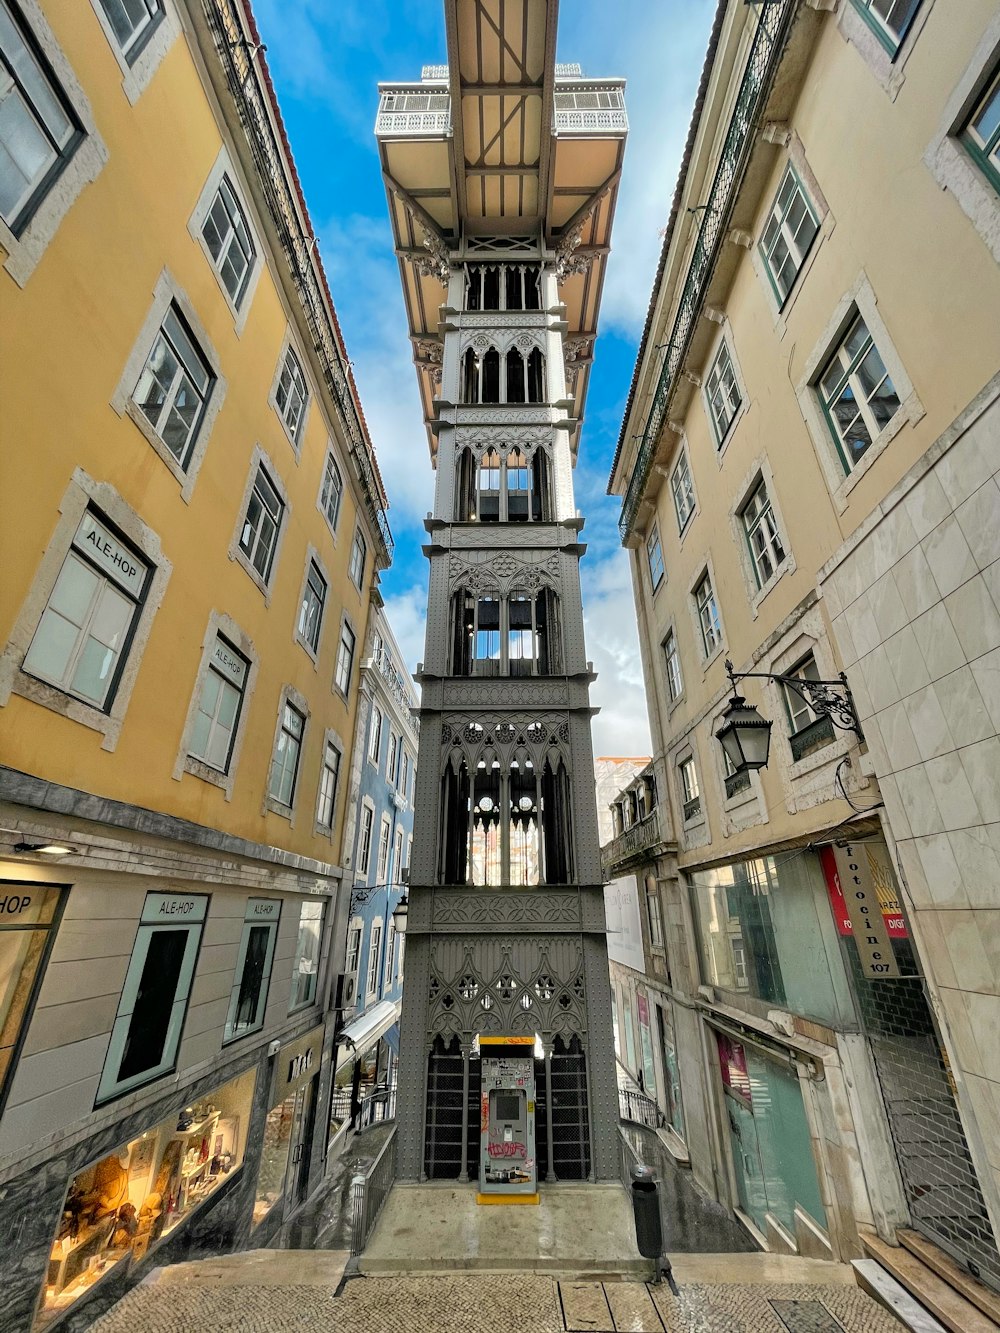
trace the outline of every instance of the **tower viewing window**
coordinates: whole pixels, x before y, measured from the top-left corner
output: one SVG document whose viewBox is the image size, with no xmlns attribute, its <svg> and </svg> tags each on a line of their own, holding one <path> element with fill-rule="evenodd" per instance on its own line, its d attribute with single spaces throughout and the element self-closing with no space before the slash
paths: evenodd
<svg viewBox="0 0 1000 1333">
<path fill-rule="evenodd" d="M 449 765 L 442 783 L 441 824 L 441 883 L 491 887 L 568 883 L 572 874 L 569 777 L 561 759 L 554 768 L 548 759 L 540 772 L 521 751 L 506 768 L 496 759 L 481 759 L 472 773 L 464 759 L 457 768 Z"/>
<path fill-rule="evenodd" d="M 478 464 L 470 448 L 462 449 L 456 471 L 456 521 L 507 522 L 550 521 L 548 460 L 544 450 L 538 448 L 530 458 L 519 449 L 513 449 L 503 459 L 497 449 L 491 447 L 484 452 Z"/>
<path fill-rule="evenodd" d="M 460 591 L 454 595 L 452 603 L 452 672 L 459 676 L 518 676 L 555 674 L 562 669 L 561 662 L 558 597 L 551 589 L 543 588 L 536 591 L 514 589 L 504 599 L 494 590 L 480 592 Z"/>
<path fill-rule="evenodd" d="M 545 371 L 543 355 L 538 348 L 523 349 L 513 346 L 502 359 L 496 348 L 491 346 L 479 354 L 474 347 L 468 347 L 463 355 L 461 379 L 461 401 L 466 404 L 508 404 L 541 403 L 545 401 Z"/>
<path fill-rule="evenodd" d="M 536 265 L 507 263 L 503 264 L 469 264 L 466 271 L 466 309 L 471 311 L 509 310 L 536 310 L 540 309 L 539 270 Z"/>
</svg>

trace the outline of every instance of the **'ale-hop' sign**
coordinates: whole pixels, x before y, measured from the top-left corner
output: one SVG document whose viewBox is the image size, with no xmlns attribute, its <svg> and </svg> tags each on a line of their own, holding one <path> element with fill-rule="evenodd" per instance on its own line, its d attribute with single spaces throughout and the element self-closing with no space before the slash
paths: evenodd
<svg viewBox="0 0 1000 1333">
<path fill-rule="evenodd" d="M 853 928 L 853 936 L 857 946 L 863 971 L 868 979 L 898 978 L 900 974 L 878 896 L 866 848 L 860 843 L 837 846 L 834 850 L 840 884 Z"/>
</svg>

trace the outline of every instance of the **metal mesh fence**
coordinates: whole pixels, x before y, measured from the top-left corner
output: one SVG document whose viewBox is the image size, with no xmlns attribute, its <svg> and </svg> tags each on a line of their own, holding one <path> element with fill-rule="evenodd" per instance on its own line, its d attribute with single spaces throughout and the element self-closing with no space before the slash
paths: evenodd
<svg viewBox="0 0 1000 1333">
<path fill-rule="evenodd" d="M 892 942 L 901 977 L 893 980 L 874 980 L 864 977 L 853 939 L 843 939 L 864 1032 L 870 1042 L 913 1227 L 983 1281 L 1000 1289 L 1000 1257 L 959 1117 L 951 1072 L 936 1032 L 910 939 L 896 938 Z"/>
</svg>

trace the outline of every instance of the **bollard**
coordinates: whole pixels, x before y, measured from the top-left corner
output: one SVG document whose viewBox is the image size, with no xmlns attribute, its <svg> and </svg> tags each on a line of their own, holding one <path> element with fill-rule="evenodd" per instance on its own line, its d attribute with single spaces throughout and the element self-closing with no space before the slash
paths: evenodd
<svg viewBox="0 0 1000 1333">
<path fill-rule="evenodd" d="M 661 1268 L 660 1262 L 663 1251 L 663 1243 L 658 1191 L 652 1168 L 641 1163 L 632 1168 L 631 1196 L 634 1214 L 637 1248 L 643 1257 L 653 1260 L 655 1266 L 654 1281 L 659 1283 Z"/>
</svg>

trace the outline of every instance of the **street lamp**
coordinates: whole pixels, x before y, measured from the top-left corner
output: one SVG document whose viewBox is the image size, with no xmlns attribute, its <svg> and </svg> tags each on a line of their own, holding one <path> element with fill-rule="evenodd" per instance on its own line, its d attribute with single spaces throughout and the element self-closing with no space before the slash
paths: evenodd
<svg viewBox="0 0 1000 1333">
<path fill-rule="evenodd" d="M 841 673 L 838 681 L 821 681 L 798 676 L 755 672 L 736 673 L 730 660 L 725 664 L 733 694 L 723 716 L 723 724 L 716 735 L 734 770 L 734 776 L 767 767 L 772 723 L 766 719 L 736 691 L 737 682 L 747 678 L 755 678 L 774 682 L 789 688 L 807 703 L 817 718 L 827 717 L 837 728 L 853 731 L 860 741 L 864 738 L 845 673 Z"/>
<path fill-rule="evenodd" d="M 397 935 L 405 935 L 407 925 L 408 907 L 408 891 L 404 889 L 402 896 L 393 910 L 392 915 L 395 930 Z"/>
</svg>

